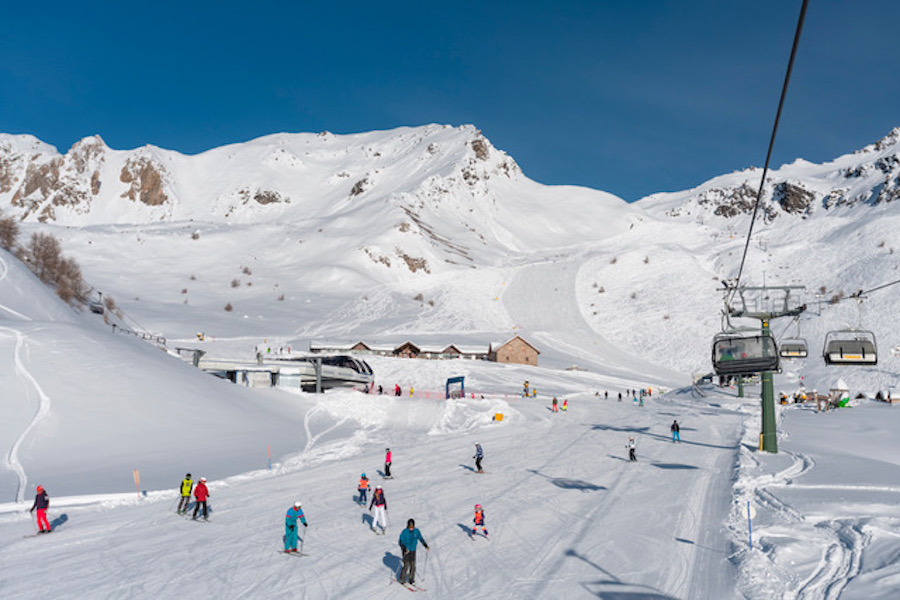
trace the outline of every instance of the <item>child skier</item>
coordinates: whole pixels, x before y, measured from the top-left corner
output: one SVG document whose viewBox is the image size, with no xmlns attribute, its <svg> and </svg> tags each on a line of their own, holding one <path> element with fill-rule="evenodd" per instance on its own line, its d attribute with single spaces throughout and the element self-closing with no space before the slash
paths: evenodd
<svg viewBox="0 0 900 600">
<path fill-rule="evenodd" d="M 372 526 L 372 531 L 377 533 L 376 526 L 380 524 L 382 531 L 382 535 L 386 532 L 387 526 L 386 512 L 387 508 L 385 495 L 381 486 L 377 485 L 370 501 L 369 511 L 371 512 L 373 505 L 375 506 L 375 514 Z"/>
<path fill-rule="evenodd" d="M 367 492 L 370 488 L 369 481 L 365 473 L 361 473 L 360 480 L 358 485 L 359 497 L 359 504 L 363 506 L 366 504 L 367 498 Z"/>
<path fill-rule="evenodd" d="M 206 477 L 201 477 L 200 481 L 194 489 L 194 495 L 196 499 L 195 508 L 193 514 L 192 519 L 197 520 L 198 512 L 202 505 L 203 511 L 203 516 L 204 520 L 208 520 L 207 498 L 208 498 L 210 494 L 206 485 Z"/>
<path fill-rule="evenodd" d="M 402 551 L 403 565 L 398 580 L 400 583 L 405 585 L 408 578 L 410 586 L 414 584 L 416 569 L 416 550 L 417 544 L 420 540 L 427 550 L 431 550 L 416 527 L 414 519 L 410 518 L 407 523 L 407 527 L 401 532 L 398 542 Z"/>
<path fill-rule="evenodd" d="M 567 412 L 567 399 L 564 399 L 563 403 L 561 407 L 561 410 L 565 412 L 566 410 Z"/>
<path fill-rule="evenodd" d="M 29 512 L 33 513 L 37 509 L 37 522 L 39 529 L 38 533 L 49 533 L 51 528 L 46 515 L 47 510 L 49 506 L 49 498 L 44 488 L 39 484 L 36 489 L 36 494 L 34 502 Z"/>
<path fill-rule="evenodd" d="M 292 507 L 287 510 L 285 518 L 284 553 L 297 552 L 298 539 L 297 520 L 299 519 L 303 526 L 307 528 L 308 524 L 303 513 L 300 501 L 296 501 Z"/>
<path fill-rule="evenodd" d="M 392 464 L 392 454 L 390 448 L 386 448 L 384 478 L 393 478 L 390 472 L 390 468 Z"/>
<path fill-rule="evenodd" d="M 180 489 L 181 497 L 177 510 L 178 514 L 184 514 L 186 511 L 190 502 L 190 499 L 193 488 L 193 482 L 191 478 L 191 474 L 187 473 L 184 480 L 181 483 Z"/>
<path fill-rule="evenodd" d="M 475 450 L 476 454 L 472 457 L 475 459 L 476 473 L 483 473 L 483 468 L 482 470 L 481 462 L 483 459 L 483 450 L 480 444 L 476 442 L 475 446 Z"/>
<path fill-rule="evenodd" d="M 629 461 L 636 461 L 635 446 L 635 437 L 629 437 L 626 446 L 628 450 L 629 456 Z"/>
<path fill-rule="evenodd" d="M 474 526 L 472 530 L 472 536 L 476 535 L 479 527 L 482 529 L 483 533 L 486 538 L 488 537 L 488 532 L 485 526 L 485 522 L 484 511 L 480 504 L 476 504 L 474 510 Z"/>
<path fill-rule="evenodd" d="M 680 426 L 675 419 L 670 427 L 672 434 L 672 441 L 676 443 L 676 441 L 680 443 Z"/>
</svg>

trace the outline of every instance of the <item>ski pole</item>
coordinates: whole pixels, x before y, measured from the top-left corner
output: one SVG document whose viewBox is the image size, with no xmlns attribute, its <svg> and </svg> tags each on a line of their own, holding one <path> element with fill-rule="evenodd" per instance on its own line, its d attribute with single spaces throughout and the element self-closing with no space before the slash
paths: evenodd
<svg viewBox="0 0 900 600">
<path fill-rule="evenodd" d="M 426 571 L 427 569 L 428 560 L 430 555 L 430 549 L 426 549 L 426 558 L 423 565 L 422 572 L 420 576 L 420 579 L 424 580 Z"/>
<path fill-rule="evenodd" d="M 308 525 L 305 529 L 303 538 L 300 539 L 300 553 L 303 554 L 303 549 L 306 537 L 308 536 L 308 530 L 309 532 Z"/>
</svg>

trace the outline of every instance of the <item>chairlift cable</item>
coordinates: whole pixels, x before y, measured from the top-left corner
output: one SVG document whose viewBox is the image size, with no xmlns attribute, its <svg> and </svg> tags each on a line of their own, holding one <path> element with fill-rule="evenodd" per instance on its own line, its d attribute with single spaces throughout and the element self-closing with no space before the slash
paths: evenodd
<svg viewBox="0 0 900 600">
<path fill-rule="evenodd" d="M 803 0 L 789 61 L 770 139 L 764 167 L 754 207 L 737 277 L 733 289 L 738 289 L 750 244 L 755 221 L 760 204 L 778 127 L 796 55 L 808 5 L 808 0 Z"/>
</svg>

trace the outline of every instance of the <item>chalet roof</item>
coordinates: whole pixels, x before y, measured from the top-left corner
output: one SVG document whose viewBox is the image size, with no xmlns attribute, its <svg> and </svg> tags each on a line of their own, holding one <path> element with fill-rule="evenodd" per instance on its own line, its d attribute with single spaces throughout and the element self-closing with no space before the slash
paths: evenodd
<svg viewBox="0 0 900 600">
<path fill-rule="evenodd" d="M 532 349 L 538 354 L 541 352 L 533 345 L 519 335 L 516 335 L 501 344 L 491 344 L 490 348 L 492 352 L 495 352 L 501 348 L 509 344 L 517 339 Z"/>
</svg>

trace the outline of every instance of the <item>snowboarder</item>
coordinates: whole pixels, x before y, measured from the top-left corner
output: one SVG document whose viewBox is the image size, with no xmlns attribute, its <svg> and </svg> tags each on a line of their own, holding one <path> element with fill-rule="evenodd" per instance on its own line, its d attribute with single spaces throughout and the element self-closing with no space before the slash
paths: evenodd
<svg viewBox="0 0 900 600">
<path fill-rule="evenodd" d="M 390 473 L 390 468 L 392 464 L 392 454 L 390 448 L 386 448 L 385 462 L 384 477 L 385 479 L 392 478 L 391 471 Z"/>
<path fill-rule="evenodd" d="M 387 525 L 386 513 L 387 509 L 386 500 L 382 487 L 377 485 L 370 501 L 369 511 L 371 512 L 374 504 L 375 508 L 375 514 L 372 525 L 372 530 L 377 533 L 376 526 L 380 524 L 382 530 L 382 534 L 386 533 Z"/>
<path fill-rule="evenodd" d="M 488 532 L 485 526 L 485 522 L 484 511 L 480 504 L 476 504 L 474 510 L 474 526 L 472 530 L 472 536 L 476 535 L 479 527 L 482 529 L 483 533 L 486 538 L 488 537 Z"/>
<path fill-rule="evenodd" d="M 297 552 L 298 539 L 297 520 L 299 519 L 303 526 L 307 527 L 308 525 L 301 507 L 301 502 L 298 500 L 287 510 L 285 518 L 284 551 L 286 553 Z"/>
<path fill-rule="evenodd" d="M 202 505 L 203 511 L 203 516 L 204 520 L 208 520 L 208 516 L 207 499 L 210 495 L 206 484 L 206 478 L 201 476 L 200 481 L 194 489 L 194 494 L 196 501 L 192 519 L 197 520 L 198 512 Z"/>
<path fill-rule="evenodd" d="M 369 480 L 367 478 L 366 474 L 362 472 L 358 486 L 359 496 L 359 504 L 365 506 L 367 499 L 367 493 L 370 488 Z"/>
<path fill-rule="evenodd" d="M 635 446 L 635 437 L 629 437 L 626 446 L 628 450 L 629 456 L 629 461 L 636 461 Z"/>
<path fill-rule="evenodd" d="M 673 420 L 673 422 L 670 428 L 672 435 L 672 441 L 676 443 L 676 441 L 680 443 L 680 428 L 677 420 Z"/>
<path fill-rule="evenodd" d="M 193 482 L 191 478 L 191 474 L 187 473 L 184 480 L 181 483 L 180 489 L 181 495 L 178 507 L 177 514 L 184 514 L 186 511 L 190 502 L 190 499 L 193 488 Z"/>
<path fill-rule="evenodd" d="M 483 459 L 483 450 L 480 444 L 476 442 L 475 446 L 475 450 L 476 454 L 472 457 L 475 459 L 476 473 L 483 473 L 483 468 L 482 470 L 481 462 Z"/>
<path fill-rule="evenodd" d="M 557 411 L 558 413 L 558 401 L 556 397 L 552 397 L 552 412 L 556 413 Z"/>
<path fill-rule="evenodd" d="M 414 519 L 410 518 L 407 523 L 407 527 L 401 533 L 398 541 L 402 552 L 403 564 L 398 581 L 405 586 L 407 579 L 410 585 L 415 585 L 416 561 L 416 553 L 417 543 L 421 541 L 426 550 L 431 550 L 416 527 Z"/>
<path fill-rule="evenodd" d="M 46 515 L 47 510 L 49 506 L 49 498 L 45 489 L 39 484 L 36 489 L 36 494 L 34 502 L 29 512 L 34 513 L 35 509 L 37 510 L 37 522 L 39 529 L 38 533 L 49 533 L 51 528 Z"/>
</svg>

